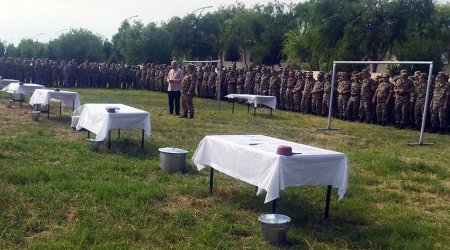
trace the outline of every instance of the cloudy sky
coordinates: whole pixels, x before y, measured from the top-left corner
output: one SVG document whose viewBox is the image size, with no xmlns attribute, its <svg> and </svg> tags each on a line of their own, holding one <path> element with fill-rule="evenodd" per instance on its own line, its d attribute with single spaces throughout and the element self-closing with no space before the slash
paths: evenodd
<svg viewBox="0 0 450 250">
<path fill-rule="evenodd" d="M 220 6 L 224 6 L 236 3 L 236 0 L 186 0 L 182 1 L 178 0 L 123 0 L 1 0 L 2 6 L 0 16 L 0 41 L 17 44 L 24 38 L 29 38 L 43 42 L 47 42 L 58 37 L 62 32 L 68 32 L 70 28 L 85 28 L 105 38 L 110 39 L 116 32 L 122 21 L 127 18 L 137 15 L 139 15 L 129 20 L 139 20 L 146 24 L 150 22 L 157 22 L 166 21 L 175 16 L 184 16 L 202 7 L 213 6 L 212 8 L 205 9 L 203 13 L 216 10 Z M 266 0 L 241 0 L 248 7 L 258 3 L 265 4 L 272 1 Z M 279 2 L 288 4 L 301 2 L 305 0 L 278 0 Z M 437 2 L 444 3 L 449 2 L 450 0 L 437 0 Z M 196 14 L 201 13 L 198 10 Z"/>
<path fill-rule="evenodd" d="M 204 14 L 209 11 L 213 11 L 220 6 L 234 4 L 236 0 L 187 0 L 183 1 L 169 0 L 164 1 L 158 0 L 0 0 L 7 3 L 2 4 L 0 18 L 0 40 L 4 42 L 18 44 L 22 38 L 30 38 L 42 42 L 46 42 L 57 37 L 64 32 L 68 32 L 70 28 L 85 28 L 106 38 L 110 39 L 116 32 L 122 21 L 127 18 L 137 15 L 138 16 L 129 20 L 139 20 L 146 24 L 150 22 L 157 22 L 166 21 L 174 16 L 184 16 L 199 8 L 209 6 L 214 6 L 203 11 Z M 242 2 L 247 6 L 252 6 L 257 3 L 264 4 L 270 2 L 269 0 L 246 0 Z M 280 0 L 278 1 L 287 4 L 300 2 L 302 0 Z M 198 10 L 196 14 L 201 13 Z"/>
</svg>

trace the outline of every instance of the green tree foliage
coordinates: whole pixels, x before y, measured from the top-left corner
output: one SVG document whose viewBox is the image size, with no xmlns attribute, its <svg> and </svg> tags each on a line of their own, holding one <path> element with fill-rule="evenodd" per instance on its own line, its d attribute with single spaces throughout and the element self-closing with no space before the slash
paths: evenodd
<svg viewBox="0 0 450 250">
<path fill-rule="evenodd" d="M 394 45 L 407 47 L 409 43 L 418 44 L 417 36 L 412 34 L 437 25 L 436 20 L 431 19 L 435 10 L 435 6 L 432 0 L 344 0 L 340 1 L 328 0 L 313 0 L 305 3 L 300 3 L 296 8 L 297 27 L 286 34 L 283 51 L 293 62 L 307 62 L 312 69 L 330 69 L 332 60 L 370 60 L 374 61 L 385 60 L 387 55 L 394 50 Z M 438 44 L 433 43 L 423 46 L 431 49 Z M 423 42 L 428 42 L 430 39 L 418 39 Z M 433 54 L 432 50 L 423 52 L 427 54 Z M 415 60 L 423 60 L 418 54 Z M 377 65 L 370 65 L 376 70 Z"/>
<path fill-rule="evenodd" d="M 4 55 L 5 53 L 5 49 L 6 51 L 4 43 L 0 41 L 0 57 Z"/>
<path fill-rule="evenodd" d="M 429 22 L 419 22 L 415 19 L 411 20 L 408 26 L 406 37 L 404 41 L 394 43 L 392 52 L 398 60 L 409 61 L 417 60 L 426 61 L 433 61 L 433 72 L 436 73 L 442 69 L 443 65 L 441 58 L 441 56 L 450 40 L 450 5 L 437 5 L 435 10 L 429 16 Z M 402 65 L 389 67 L 392 74 L 398 73 L 401 68 L 409 69 L 411 73 L 417 70 L 428 73 L 429 69 L 429 65 Z"/>
<path fill-rule="evenodd" d="M 50 50 L 52 55 L 51 59 L 61 60 L 63 59 L 67 60 L 74 59 L 79 62 L 87 61 L 103 61 L 105 58 L 103 50 L 103 39 L 99 36 L 94 34 L 90 31 L 85 29 L 72 29 L 70 32 L 62 34 L 56 39 L 49 42 L 49 52 Z"/>
<path fill-rule="evenodd" d="M 11 43 L 9 44 L 8 44 L 6 48 L 5 55 L 7 57 L 20 57 L 20 55 L 19 50 L 14 46 L 15 45 Z"/>
<path fill-rule="evenodd" d="M 17 48 L 18 52 L 22 58 L 44 58 L 48 56 L 48 51 L 47 44 L 36 41 L 34 41 L 31 39 L 22 39 L 18 45 Z"/>
</svg>

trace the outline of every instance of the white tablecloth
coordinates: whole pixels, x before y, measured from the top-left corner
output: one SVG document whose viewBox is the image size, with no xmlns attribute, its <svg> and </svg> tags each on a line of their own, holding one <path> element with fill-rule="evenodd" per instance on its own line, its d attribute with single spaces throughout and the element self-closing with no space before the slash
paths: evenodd
<svg viewBox="0 0 450 250">
<path fill-rule="evenodd" d="M 209 166 L 228 175 L 258 187 L 258 195 L 263 189 L 267 192 L 265 202 L 266 203 L 278 198 L 280 191 L 290 186 L 302 186 L 331 185 L 338 188 L 339 199 L 343 198 L 347 189 L 348 181 L 348 166 L 346 154 L 291 142 L 261 135 L 214 135 L 205 137 L 198 146 L 192 160 L 199 170 Z M 294 153 L 302 153 L 291 156 L 283 156 L 276 154 L 278 145 L 291 146 Z"/>
<path fill-rule="evenodd" d="M 36 89 L 30 99 L 30 104 L 33 105 L 38 104 L 42 106 L 48 105 L 49 101 L 52 99 L 60 100 L 64 106 L 73 107 L 73 109 L 77 109 L 81 104 L 79 98 L 79 94 L 76 92 L 68 91 L 64 91 L 62 90 L 58 91 L 47 89 Z"/>
<path fill-rule="evenodd" d="M 274 96 L 251 95 L 248 94 L 230 94 L 224 97 L 226 97 L 232 99 L 236 98 L 239 99 L 245 99 L 250 103 L 254 104 L 254 107 L 257 107 L 258 104 L 263 104 L 273 109 L 276 109 L 277 103 L 276 97 Z"/>
<path fill-rule="evenodd" d="M 138 109 L 122 104 L 84 104 L 73 112 L 73 117 L 79 116 L 78 122 L 75 126 L 77 130 L 84 128 L 96 134 L 96 140 L 103 141 L 107 136 L 110 129 L 138 128 L 145 130 L 146 134 L 150 135 L 151 131 L 150 120 L 150 116 L 149 112 Z M 113 107 L 117 108 L 116 113 L 108 113 L 106 109 L 108 107 Z"/>
<path fill-rule="evenodd" d="M 11 83 L 17 83 L 21 82 L 19 80 L 11 79 L 0 79 L 0 88 L 2 88 L 2 89 Z"/>
<path fill-rule="evenodd" d="M 14 82 L 12 83 L 11 83 L 0 91 L 3 91 L 8 93 L 23 94 L 31 94 L 37 89 L 42 89 L 45 87 L 42 85 L 30 83 L 26 83 L 22 85 L 21 86 L 18 82 Z"/>
</svg>

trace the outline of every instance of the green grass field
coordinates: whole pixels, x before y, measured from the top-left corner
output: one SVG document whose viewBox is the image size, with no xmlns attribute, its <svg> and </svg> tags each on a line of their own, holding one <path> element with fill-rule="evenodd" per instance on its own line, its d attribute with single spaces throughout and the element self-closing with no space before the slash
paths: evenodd
<svg viewBox="0 0 450 250">
<path fill-rule="evenodd" d="M 140 150 L 140 130 L 122 130 L 120 141 L 113 135 L 111 151 L 104 143 L 97 152 L 89 150 L 84 141 L 88 134 L 70 129 L 70 109 L 65 109 L 61 118 L 53 112 L 49 121 L 44 115 L 38 124 L 30 120 L 31 107 L 14 105 L 11 109 L 0 106 L 0 248 L 67 249 L 116 249 L 120 248 L 145 249 L 266 249 L 277 248 L 263 241 L 258 219 L 259 213 L 270 212 L 270 203 L 264 204 L 264 195 L 256 196 L 253 186 L 218 173 L 215 179 L 215 194 L 209 195 L 209 174 L 207 170 L 198 172 L 190 159 L 198 144 L 205 135 L 218 134 L 261 134 L 346 153 L 351 166 L 349 188 L 345 198 L 337 202 L 337 190 L 333 190 L 329 222 L 324 223 L 323 215 L 326 186 L 289 188 L 282 192 L 278 212 L 292 217 L 286 248 L 301 249 L 448 249 L 450 238 L 450 135 L 425 134 L 425 141 L 436 143 L 432 146 L 408 147 L 407 142 L 418 142 L 419 134 L 415 131 L 333 120 L 333 126 L 343 130 L 330 132 L 317 131 L 317 127 L 327 126 L 325 118 L 275 110 L 271 118 L 268 110 L 259 109 L 255 118 L 245 106 L 237 105 L 235 113 L 231 115 L 231 104 L 222 101 L 222 110 L 217 110 L 217 102 L 211 100 L 195 99 L 196 118 L 191 120 L 167 116 L 166 94 L 142 91 L 104 90 L 79 89 L 82 103 L 121 103 L 149 111 L 151 115 L 152 135 L 146 141 L 144 151 Z M 158 147 L 174 146 L 188 150 L 187 174 L 168 174 L 160 171 Z M 2 93 L 2 101 L 8 96 Z"/>
</svg>

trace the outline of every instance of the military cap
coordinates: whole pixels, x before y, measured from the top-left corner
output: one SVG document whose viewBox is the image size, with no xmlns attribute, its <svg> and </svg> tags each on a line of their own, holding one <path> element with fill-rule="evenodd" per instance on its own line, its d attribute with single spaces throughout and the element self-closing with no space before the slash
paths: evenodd
<svg viewBox="0 0 450 250">
<path fill-rule="evenodd" d="M 445 72 L 441 71 L 439 72 L 438 72 L 437 76 L 446 76 Z"/>
<path fill-rule="evenodd" d="M 321 70 L 318 74 L 318 76 L 324 76 L 325 73 L 322 71 Z"/>
<path fill-rule="evenodd" d="M 420 76 L 421 75 L 421 71 L 415 71 L 414 76 Z"/>
<path fill-rule="evenodd" d="M 428 78 L 428 77 L 426 73 L 421 73 L 420 76 L 422 78 Z"/>
<path fill-rule="evenodd" d="M 328 73 L 325 73 L 324 77 L 331 77 L 332 74 Z"/>
<path fill-rule="evenodd" d="M 408 76 L 408 73 L 403 71 L 402 73 L 401 71 L 401 75 L 404 76 Z"/>
<path fill-rule="evenodd" d="M 368 73 L 368 70 L 367 69 L 363 69 L 361 72 L 365 74 L 366 73 Z"/>
<path fill-rule="evenodd" d="M 384 73 L 380 76 L 384 78 L 389 78 L 390 76 L 390 74 L 388 73 Z"/>
<path fill-rule="evenodd" d="M 403 69 L 399 72 L 402 73 L 407 73 L 407 70 L 405 69 Z"/>
</svg>

